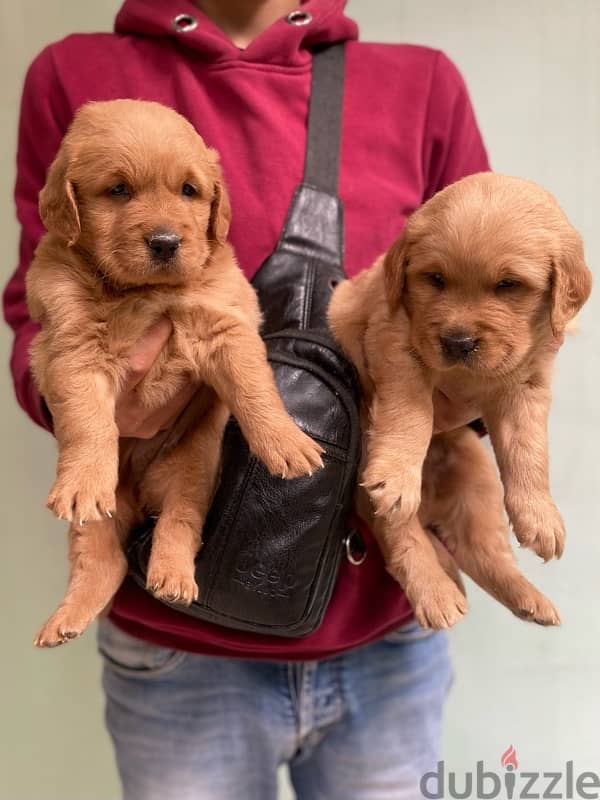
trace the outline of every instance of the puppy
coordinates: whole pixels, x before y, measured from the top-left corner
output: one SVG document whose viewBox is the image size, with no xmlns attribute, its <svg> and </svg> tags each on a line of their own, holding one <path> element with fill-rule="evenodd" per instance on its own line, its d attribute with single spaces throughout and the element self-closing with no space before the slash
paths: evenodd
<svg viewBox="0 0 600 800">
<path fill-rule="evenodd" d="M 357 366 L 365 392 L 366 443 L 362 480 L 372 506 L 374 530 L 392 575 L 402 584 L 422 625 L 437 628 L 453 625 L 466 611 L 464 593 L 453 564 L 424 528 L 433 525 L 454 551 L 455 562 L 516 614 L 548 625 L 559 622 L 554 608 L 518 573 L 506 536 L 500 490 L 492 467 L 474 435 L 464 430 L 433 439 L 433 390 L 467 406 L 485 421 L 498 463 L 504 491 L 504 503 L 518 541 L 546 560 L 563 553 L 565 532 L 562 519 L 549 494 L 547 432 L 552 363 L 566 327 L 589 296 L 592 278 L 584 260 L 582 242 L 551 195 L 530 181 L 488 173 L 468 177 L 442 190 L 411 216 L 401 237 L 370 269 L 337 287 L 330 309 L 331 328 Z"/>
<path fill-rule="evenodd" d="M 41 241 L 27 275 L 27 296 L 31 317 L 42 325 L 30 351 L 33 374 L 51 412 L 58 446 L 57 477 L 47 504 L 57 516 L 70 521 L 70 581 L 64 601 L 36 637 L 37 646 L 53 646 L 79 635 L 109 602 L 128 571 L 122 546 L 132 526 L 149 513 L 158 516 L 148 571 L 148 587 L 160 598 L 187 605 L 199 594 L 194 578 L 194 559 L 201 543 L 202 526 L 217 480 L 223 430 L 230 412 L 236 417 L 252 451 L 273 473 L 289 478 L 311 473 L 321 465 L 322 448 L 305 435 L 288 415 L 279 396 L 259 333 L 260 314 L 256 294 L 241 272 L 227 238 L 231 212 L 216 152 L 207 148 L 190 123 L 174 111 L 156 103 L 120 100 L 87 104 L 79 110 L 48 173 L 47 182 L 40 195 L 40 214 L 48 232 Z M 169 317 L 174 330 L 167 345 L 136 391 L 147 409 L 163 406 L 190 380 L 198 385 L 198 391 L 175 440 L 168 433 L 151 442 L 119 439 L 115 418 L 115 402 L 128 370 L 128 351 L 160 317 Z"/>
</svg>

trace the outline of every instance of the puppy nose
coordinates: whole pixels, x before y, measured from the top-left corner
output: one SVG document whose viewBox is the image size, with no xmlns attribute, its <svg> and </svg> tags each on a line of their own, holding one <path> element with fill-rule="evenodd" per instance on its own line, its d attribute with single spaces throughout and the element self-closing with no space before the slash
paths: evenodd
<svg viewBox="0 0 600 800">
<path fill-rule="evenodd" d="M 449 357 L 455 359 L 461 359 L 476 351 L 480 343 L 480 339 L 472 337 L 462 332 L 457 332 L 445 336 L 441 336 L 440 340 L 443 352 Z"/>
<path fill-rule="evenodd" d="M 154 258 L 166 261 L 174 256 L 183 238 L 173 231 L 165 229 L 157 229 L 144 238 Z"/>
</svg>

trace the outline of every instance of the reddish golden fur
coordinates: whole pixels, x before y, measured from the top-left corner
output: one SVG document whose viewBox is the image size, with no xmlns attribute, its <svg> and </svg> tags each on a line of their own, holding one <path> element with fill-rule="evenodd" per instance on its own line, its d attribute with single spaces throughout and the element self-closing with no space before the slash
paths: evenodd
<svg viewBox="0 0 600 800">
<path fill-rule="evenodd" d="M 275 473 L 291 478 L 319 468 L 321 448 L 295 426 L 279 398 L 258 331 L 260 316 L 256 295 L 239 268 L 227 239 L 230 211 L 216 153 L 205 146 L 190 124 L 172 110 L 155 103 L 121 100 L 88 104 L 79 111 L 51 167 L 40 200 L 40 213 L 49 232 L 41 241 L 26 279 L 30 315 L 43 326 L 32 347 L 32 370 L 52 413 L 59 452 L 57 478 L 47 503 L 57 516 L 70 520 L 71 577 L 66 597 L 35 640 L 38 645 L 54 645 L 80 634 L 111 599 L 127 571 L 122 545 L 132 524 L 148 511 L 159 515 L 148 572 L 148 585 L 158 597 L 189 604 L 198 592 L 194 579 L 194 558 L 201 543 L 201 530 L 218 474 L 221 438 L 229 410 L 236 416 L 253 452 Z M 190 379 L 200 386 L 188 414 L 189 425 L 177 444 L 159 449 L 168 433 L 150 442 L 119 439 L 115 419 L 115 400 L 128 372 L 130 347 L 163 315 L 171 320 L 174 334 L 137 391 L 148 409 L 163 406 Z M 178 249 L 166 263 L 153 256 L 145 237 L 165 228 L 183 238 Z M 184 196 L 183 184 L 190 184 L 197 193 Z M 122 184 L 129 188 L 125 195 L 110 192 Z"/>
<path fill-rule="evenodd" d="M 452 563 L 425 529 L 433 524 L 453 551 L 456 563 L 515 613 L 547 624 L 559 621 L 553 606 L 517 571 L 507 539 L 500 486 L 490 459 L 473 433 L 465 430 L 433 438 L 432 393 L 435 387 L 485 420 L 500 469 L 506 509 L 518 540 L 546 559 L 562 555 L 565 527 L 548 491 L 547 428 L 552 361 L 566 326 L 587 299 L 592 278 L 585 264 L 581 240 L 551 195 L 529 181 L 488 173 L 468 177 L 438 193 L 411 217 L 400 239 L 368 270 L 337 288 L 330 309 L 331 327 L 359 369 L 365 393 L 366 442 L 363 480 L 374 514 L 373 524 L 391 573 L 405 588 L 421 624 L 441 628 L 455 623 L 466 611 L 465 596 Z M 444 351 L 442 336 L 476 343 L 473 350 L 457 359 Z M 371 512 L 362 498 L 363 514 Z"/>
</svg>

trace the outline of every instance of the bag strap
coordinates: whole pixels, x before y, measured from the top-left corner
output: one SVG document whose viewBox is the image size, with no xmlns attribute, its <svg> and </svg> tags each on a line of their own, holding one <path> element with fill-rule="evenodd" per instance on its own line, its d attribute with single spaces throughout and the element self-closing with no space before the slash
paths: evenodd
<svg viewBox="0 0 600 800">
<path fill-rule="evenodd" d="M 342 120 L 345 45 L 338 43 L 313 51 L 311 90 L 308 111 L 308 122 L 303 180 L 295 189 L 275 251 L 263 263 L 252 279 L 263 313 L 262 335 L 283 330 L 327 329 L 327 309 L 334 286 L 345 277 L 344 266 L 343 206 L 338 194 L 338 182 Z"/>
<path fill-rule="evenodd" d="M 345 50 L 343 42 L 313 50 L 311 89 L 303 183 L 322 190 L 332 195 L 337 195 L 338 187 L 340 147 L 341 137 Z"/>
</svg>

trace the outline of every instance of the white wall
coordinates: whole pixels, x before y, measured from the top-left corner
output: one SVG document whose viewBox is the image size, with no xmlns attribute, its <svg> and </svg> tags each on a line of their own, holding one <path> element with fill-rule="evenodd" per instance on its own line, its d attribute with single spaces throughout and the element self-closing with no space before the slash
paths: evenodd
<svg viewBox="0 0 600 800">
<path fill-rule="evenodd" d="M 558 769 L 570 758 L 581 769 L 599 769 L 597 734 L 600 623 L 596 615 L 600 479 L 597 466 L 600 321 L 597 293 L 581 316 L 581 335 L 566 345 L 560 355 L 551 428 L 553 492 L 567 520 L 570 536 L 564 560 L 541 567 L 528 552 L 520 555 L 527 572 L 557 603 L 564 619 L 562 630 L 542 630 L 520 623 L 472 588 L 471 614 L 452 634 L 457 677 L 449 709 L 446 742 L 447 768 L 462 773 L 483 758 L 492 768 L 509 744 L 516 746 L 522 769 Z M 377 0 L 352 0 L 348 8 L 361 24 L 363 39 L 417 42 L 444 48 L 466 75 L 495 169 L 535 179 L 556 193 L 573 222 L 583 234 L 591 268 L 600 260 L 600 235 L 595 224 L 595 192 L 600 183 L 600 104 L 597 84 L 600 79 L 600 0 L 506 0 L 496 3 L 473 0 Z M 42 616 L 59 596 L 65 580 L 63 527 L 45 512 L 43 502 L 53 471 L 53 441 L 31 425 L 13 402 L 6 365 L 3 369 L 0 423 L 3 459 L 0 488 L 4 541 L 0 602 L 4 624 L 0 692 L 0 800 L 99 800 L 117 796 L 117 782 L 101 717 L 102 711 L 93 635 L 59 652 L 34 652 L 29 642 Z M 0 231 L 4 245 L 3 283 L 16 260 L 17 232 L 11 198 L 17 106 L 22 75 L 33 55 L 46 43 L 74 30 L 108 30 L 118 2 L 112 0 L 83 3 L 74 0 L 22 0 L 18 5 L 2 0 L 0 19 L 1 138 L 4 158 L 0 160 Z M 10 337 L 0 329 L 0 363 L 7 364 Z"/>
</svg>

